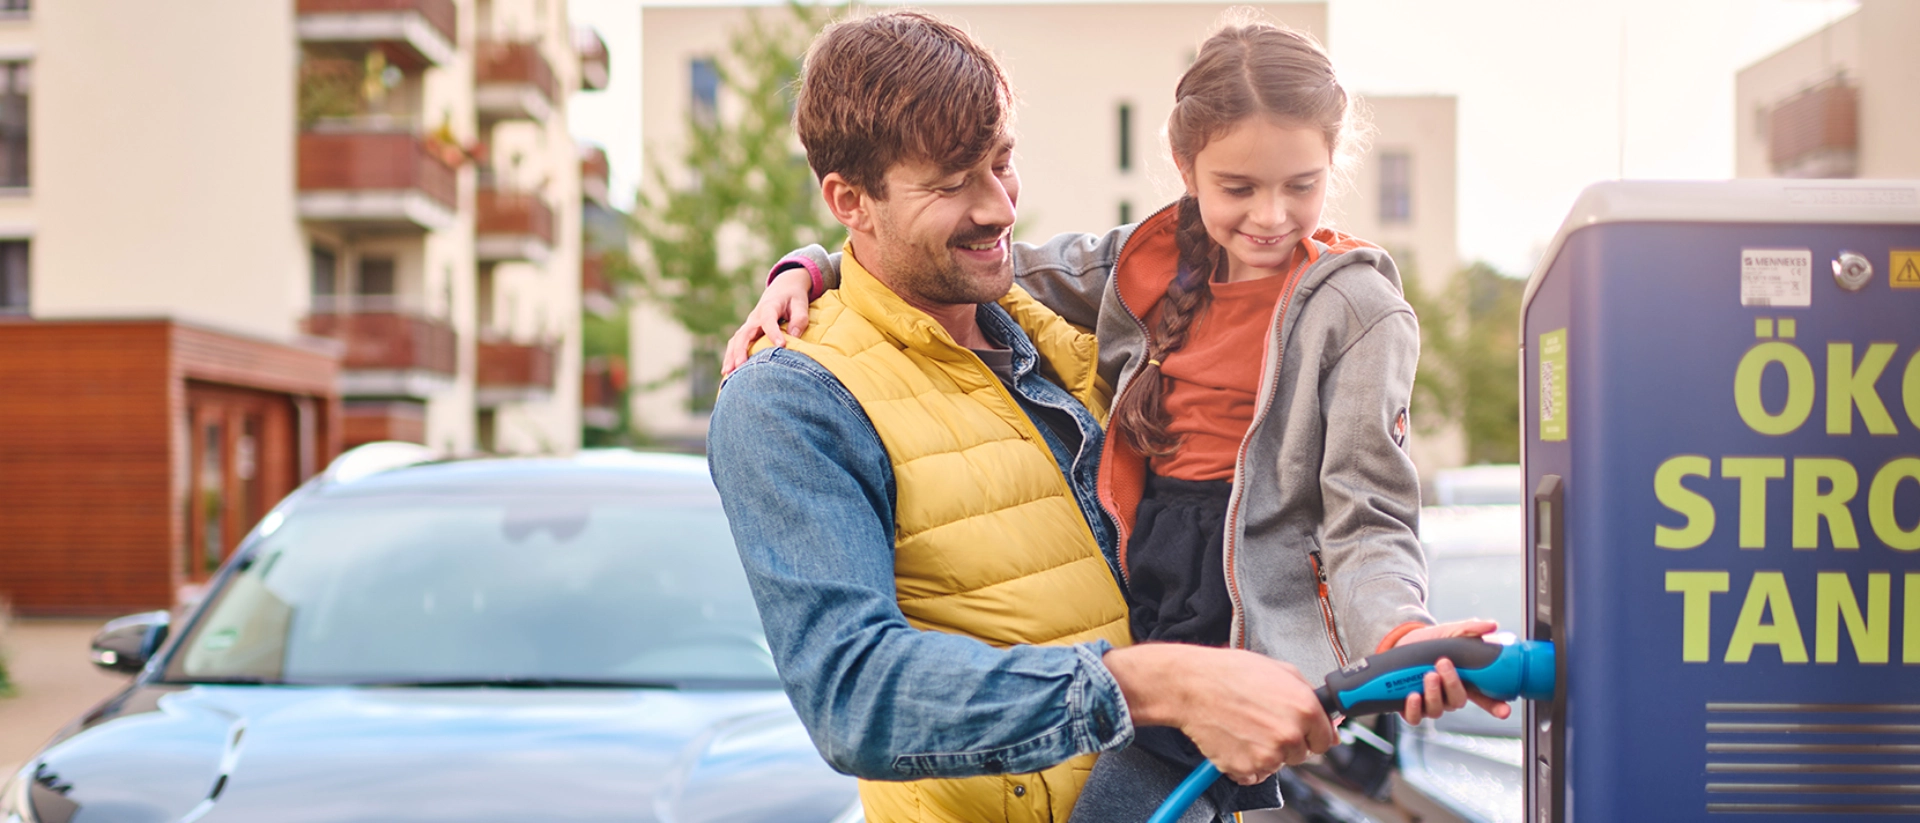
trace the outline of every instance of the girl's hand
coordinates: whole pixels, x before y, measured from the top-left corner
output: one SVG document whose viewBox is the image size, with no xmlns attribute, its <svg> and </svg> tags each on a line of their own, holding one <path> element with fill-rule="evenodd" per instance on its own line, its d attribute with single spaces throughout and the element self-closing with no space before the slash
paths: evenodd
<svg viewBox="0 0 1920 823">
<path fill-rule="evenodd" d="M 803 334 L 808 324 L 809 292 L 812 286 L 811 275 L 803 268 L 792 268 L 779 274 L 768 286 L 742 325 L 730 339 L 725 350 L 722 365 L 722 375 L 728 375 L 748 358 L 752 344 L 764 335 L 776 346 L 785 346 L 787 333 L 798 335 Z M 787 320 L 786 334 L 781 329 L 781 320 Z"/>
<path fill-rule="evenodd" d="M 1422 719 L 1438 718 L 1446 712 L 1463 708 L 1469 700 L 1497 718 L 1506 719 L 1511 713 L 1511 708 L 1507 703 L 1489 698 L 1468 686 L 1461 680 L 1452 662 L 1444 658 L 1436 663 L 1435 670 L 1424 677 L 1424 693 L 1409 694 L 1401 716 L 1411 725 L 1418 725 Z M 1465 620 L 1426 627 L 1407 633 L 1395 644 L 1396 648 L 1410 643 L 1454 637 L 1479 637 L 1496 631 L 1498 627 L 1495 622 L 1482 620 Z"/>
</svg>

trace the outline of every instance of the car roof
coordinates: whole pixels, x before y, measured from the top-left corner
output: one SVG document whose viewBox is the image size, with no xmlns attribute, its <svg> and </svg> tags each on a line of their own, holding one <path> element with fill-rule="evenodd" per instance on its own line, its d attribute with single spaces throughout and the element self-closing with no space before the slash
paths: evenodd
<svg viewBox="0 0 1920 823">
<path fill-rule="evenodd" d="M 477 494 L 500 493 L 547 495 L 593 492 L 694 494 L 705 497 L 716 495 L 705 460 L 695 455 L 638 452 L 621 449 L 594 449 L 563 457 L 496 457 L 441 460 L 420 449 L 411 452 L 395 448 L 367 451 L 363 446 L 339 457 L 311 491 L 319 499 L 399 494 Z M 371 444 L 391 447 L 401 444 Z"/>
<path fill-rule="evenodd" d="M 1517 555 L 1525 552 L 1525 507 L 1520 505 L 1425 506 L 1420 513 L 1420 537 L 1429 557 L 1480 555 Z"/>
</svg>

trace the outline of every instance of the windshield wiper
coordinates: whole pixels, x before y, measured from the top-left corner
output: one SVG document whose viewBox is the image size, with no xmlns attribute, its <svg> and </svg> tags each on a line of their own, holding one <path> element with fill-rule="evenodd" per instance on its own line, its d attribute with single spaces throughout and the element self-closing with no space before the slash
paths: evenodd
<svg viewBox="0 0 1920 823">
<path fill-rule="evenodd" d="M 513 677 L 445 679 L 431 679 L 375 682 L 360 684 L 369 687 L 392 688 L 461 688 L 562 689 L 570 688 L 585 689 L 679 689 L 680 685 L 674 681 Z"/>
</svg>

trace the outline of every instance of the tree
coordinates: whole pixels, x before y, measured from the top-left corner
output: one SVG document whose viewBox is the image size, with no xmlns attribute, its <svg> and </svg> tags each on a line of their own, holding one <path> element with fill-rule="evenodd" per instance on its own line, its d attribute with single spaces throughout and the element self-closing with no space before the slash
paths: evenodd
<svg viewBox="0 0 1920 823">
<path fill-rule="evenodd" d="M 1405 295 L 1421 320 L 1422 354 L 1415 386 L 1415 401 L 1424 424 L 1457 423 L 1464 429 L 1468 463 L 1510 463 L 1519 460 L 1520 439 L 1518 370 L 1519 314 L 1525 281 L 1506 276 L 1484 262 L 1475 262 L 1457 274 L 1447 292 L 1430 296 L 1417 287 L 1408 288 Z"/>
<path fill-rule="evenodd" d="M 842 231 L 820 204 L 816 182 L 799 151 L 790 125 L 794 87 L 806 46 L 825 18 L 822 10 L 791 4 L 786 18 L 769 21 L 755 11 L 730 37 L 728 53 L 708 64 L 717 77 L 716 105 L 708 107 L 697 101 L 689 117 L 687 146 L 678 166 L 663 165 L 650 155 L 651 183 L 637 198 L 633 227 L 643 253 L 637 261 L 643 295 L 661 304 L 695 339 L 695 408 L 713 399 L 705 387 L 717 387 L 717 348 L 752 307 L 774 255 L 811 243 L 823 243 Z M 691 179 L 676 186 L 674 171 L 685 173 Z"/>
</svg>

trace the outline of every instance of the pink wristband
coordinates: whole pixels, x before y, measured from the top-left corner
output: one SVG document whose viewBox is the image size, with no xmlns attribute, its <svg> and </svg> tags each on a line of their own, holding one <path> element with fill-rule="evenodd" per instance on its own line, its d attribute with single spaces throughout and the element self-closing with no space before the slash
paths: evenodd
<svg viewBox="0 0 1920 823">
<path fill-rule="evenodd" d="M 819 299 L 826 291 L 823 275 L 815 262 L 808 257 L 795 257 L 783 259 L 772 268 L 767 277 L 767 284 L 771 285 L 778 276 L 788 270 L 797 266 L 803 268 L 809 273 L 811 282 L 808 294 L 809 302 Z"/>
</svg>

